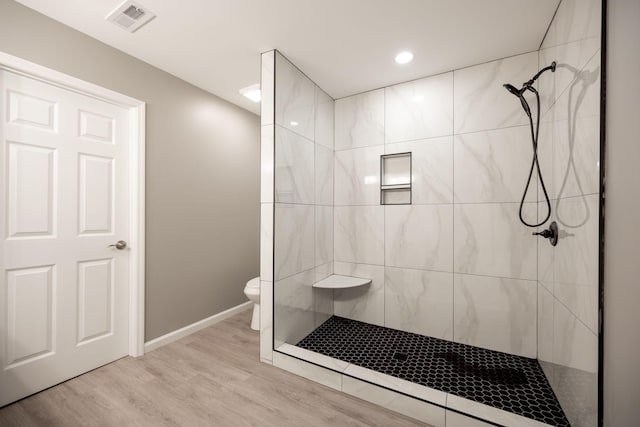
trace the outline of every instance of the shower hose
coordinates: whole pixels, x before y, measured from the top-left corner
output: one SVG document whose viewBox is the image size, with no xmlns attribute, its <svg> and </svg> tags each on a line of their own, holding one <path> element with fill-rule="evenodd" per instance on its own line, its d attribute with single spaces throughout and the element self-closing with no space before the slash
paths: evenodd
<svg viewBox="0 0 640 427">
<path fill-rule="evenodd" d="M 521 222 L 528 227 L 538 227 L 544 224 L 551 217 L 551 205 L 550 201 L 540 168 L 538 157 L 538 140 L 540 124 L 540 99 L 538 91 L 530 85 L 526 88 L 535 94 L 537 107 L 536 112 L 536 119 L 535 132 L 532 115 L 528 113 L 530 127 L 533 152 L 531 165 L 526 185 L 524 189 L 519 209 L 519 217 Z M 540 186 L 543 191 L 547 208 L 547 214 L 544 219 L 544 220 L 536 224 L 531 224 L 526 221 L 523 216 L 523 212 L 526 196 L 529 190 L 534 170 L 535 169 L 540 182 Z"/>
</svg>

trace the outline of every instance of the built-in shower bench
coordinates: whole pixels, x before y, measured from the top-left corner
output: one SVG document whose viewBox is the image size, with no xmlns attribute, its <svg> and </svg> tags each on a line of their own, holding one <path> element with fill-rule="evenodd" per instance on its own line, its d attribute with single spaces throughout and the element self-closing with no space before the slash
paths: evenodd
<svg viewBox="0 0 640 427">
<path fill-rule="evenodd" d="M 361 278 L 349 276 L 339 275 L 333 275 L 329 276 L 326 278 L 313 284 L 313 287 L 317 288 L 332 289 L 337 289 L 350 288 L 367 285 L 371 283 L 371 279 Z"/>
</svg>

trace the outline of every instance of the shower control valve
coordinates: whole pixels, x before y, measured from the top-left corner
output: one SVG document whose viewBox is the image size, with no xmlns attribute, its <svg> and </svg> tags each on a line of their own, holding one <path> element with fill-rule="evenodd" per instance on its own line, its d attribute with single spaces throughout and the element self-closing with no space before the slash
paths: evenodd
<svg viewBox="0 0 640 427">
<path fill-rule="evenodd" d="M 556 246 L 558 242 L 558 228 L 557 224 L 554 220 L 550 225 L 549 229 L 546 229 L 540 232 L 535 232 L 531 234 L 534 235 L 538 235 L 545 238 L 549 239 L 549 241 L 552 246 Z"/>
</svg>

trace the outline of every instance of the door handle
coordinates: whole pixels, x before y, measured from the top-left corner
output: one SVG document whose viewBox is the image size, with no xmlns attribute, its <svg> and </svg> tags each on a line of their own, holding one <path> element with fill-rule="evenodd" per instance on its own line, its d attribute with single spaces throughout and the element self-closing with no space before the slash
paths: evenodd
<svg viewBox="0 0 640 427">
<path fill-rule="evenodd" d="M 114 244 L 108 245 L 108 247 L 114 247 L 119 250 L 125 249 L 127 246 L 127 242 L 123 240 L 121 240 Z"/>
</svg>

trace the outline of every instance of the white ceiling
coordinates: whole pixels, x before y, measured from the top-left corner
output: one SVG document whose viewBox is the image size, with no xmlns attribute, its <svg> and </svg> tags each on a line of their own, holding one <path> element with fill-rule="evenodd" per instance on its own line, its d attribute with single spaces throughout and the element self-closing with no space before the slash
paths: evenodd
<svg viewBox="0 0 640 427">
<path fill-rule="evenodd" d="M 259 106 L 238 94 L 240 89 L 260 81 L 260 53 L 277 48 L 335 99 L 384 86 L 520 53 L 537 50 L 560 0 L 178 0 L 140 0 L 140 4 L 158 16 L 136 33 L 131 34 L 106 21 L 105 17 L 124 0 L 17 0 L 29 7 L 255 113 L 259 113 Z M 415 60 L 410 65 L 398 66 L 394 61 L 395 53 L 405 49 L 415 52 Z"/>
</svg>

